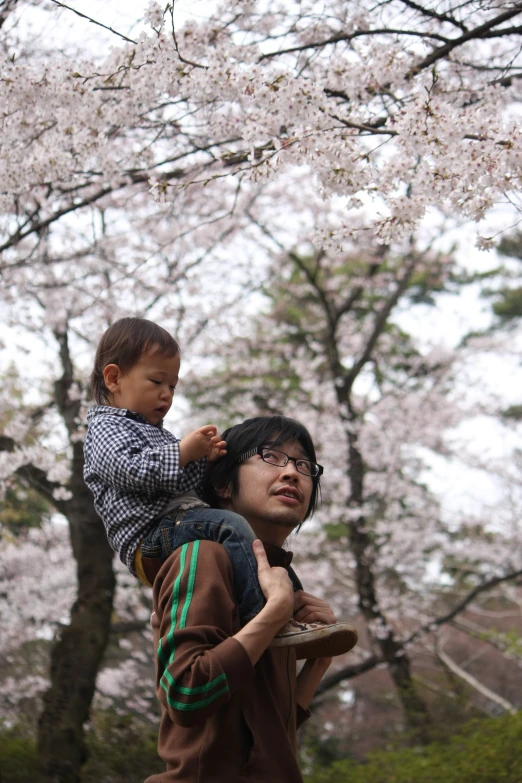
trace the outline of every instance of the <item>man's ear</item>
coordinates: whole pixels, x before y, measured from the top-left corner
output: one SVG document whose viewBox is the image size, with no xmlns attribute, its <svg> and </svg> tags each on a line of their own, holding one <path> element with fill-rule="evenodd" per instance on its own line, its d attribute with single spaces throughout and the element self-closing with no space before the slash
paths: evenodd
<svg viewBox="0 0 522 783">
<path fill-rule="evenodd" d="M 229 484 L 221 487 L 216 487 L 214 488 L 216 495 L 222 499 L 226 500 L 232 497 L 231 485 Z"/>
<path fill-rule="evenodd" d="M 103 370 L 103 376 L 105 385 L 109 392 L 113 394 L 119 390 L 120 381 L 122 374 L 120 369 L 118 365 L 114 364 L 108 364 Z"/>
</svg>

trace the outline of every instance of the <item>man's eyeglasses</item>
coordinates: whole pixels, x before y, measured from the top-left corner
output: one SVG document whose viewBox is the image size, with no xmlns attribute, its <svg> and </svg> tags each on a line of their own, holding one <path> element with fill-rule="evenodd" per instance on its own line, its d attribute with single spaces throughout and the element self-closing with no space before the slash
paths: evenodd
<svg viewBox="0 0 522 783">
<path fill-rule="evenodd" d="M 263 461 L 274 466 L 283 467 L 287 465 L 289 461 L 293 462 L 297 471 L 302 474 L 315 478 L 319 478 L 323 472 L 323 467 L 320 465 L 307 459 L 299 457 L 297 458 L 291 457 L 284 452 L 267 446 L 261 445 L 242 454 L 238 457 L 238 461 L 242 462 L 257 454 L 261 457 Z"/>
</svg>

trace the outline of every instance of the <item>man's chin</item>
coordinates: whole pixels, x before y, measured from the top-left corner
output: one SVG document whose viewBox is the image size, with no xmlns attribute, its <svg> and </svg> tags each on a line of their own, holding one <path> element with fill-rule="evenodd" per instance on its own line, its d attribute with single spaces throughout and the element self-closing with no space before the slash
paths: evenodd
<svg viewBox="0 0 522 783">
<path fill-rule="evenodd" d="M 281 527 L 286 527 L 290 531 L 299 525 L 303 521 L 300 515 L 295 512 L 285 511 L 287 512 L 273 513 L 267 517 L 267 521 L 268 521 Z"/>
</svg>

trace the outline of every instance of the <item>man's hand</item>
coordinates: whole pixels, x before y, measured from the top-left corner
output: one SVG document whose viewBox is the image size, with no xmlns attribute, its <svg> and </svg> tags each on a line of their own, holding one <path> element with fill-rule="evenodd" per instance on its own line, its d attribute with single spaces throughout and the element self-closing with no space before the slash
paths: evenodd
<svg viewBox="0 0 522 783">
<path fill-rule="evenodd" d="M 310 623 L 317 622 L 322 622 L 328 624 L 337 622 L 337 618 L 331 608 L 325 601 L 302 590 L 294 592 L 294 619 L 300 622 Z"/>
<path fill-rule="evenodd" d="M 213 425 L 205 425 L 188 434 L 181 439 L 179 447 L 180 451 L 180 466 L 183 467 L 188 463 L 206 457 L 211 461 L 215 460 L 226 453 L 226 444 L 217 433 L 217 428 Z"/>
<path fill-rule="evenodd" d="M 291 617 L 294 604 L 292 583 L 285 568 L 277 567 L 271 567 L 268 562 L 262 542 L 256 539 L 253 543 L 253 550 L 258 564 L 258 579 L 267 602 L 260 612 L 237 632 L 233 637 L 243 645 L 253 666 L 255 665 L 274 637 Z"/>
<path fill-rule="evenodd" d="M 294 607 L 294 595 L 292 583 L 286 569 L 281 567 L 271 567 L 268 561 L 264 547 L 261 541 L 258 539 L 253 542 L 253 550 L 257 561 L 258 569 L 258 580 L 267 603 L 280 610 L 281 614 L 281 626 L 291 618 Z"/>
</svg>

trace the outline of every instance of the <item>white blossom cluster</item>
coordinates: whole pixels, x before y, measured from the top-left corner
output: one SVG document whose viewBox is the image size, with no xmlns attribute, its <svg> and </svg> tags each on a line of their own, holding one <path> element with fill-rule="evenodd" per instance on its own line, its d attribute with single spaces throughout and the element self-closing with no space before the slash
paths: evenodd
<svg viewBox="0 0 522 783">
<path fill-rule="evenodd" d="M 76 590 L 75 564 L 72 554 L 66 524 L 47 524 L 41 529 L 30 529 L 23 538 L 0 541 L 0 620 L 3 630 L 0 639 L 0 660 L 3 664 L 0 679 L 0 719 L 16 720 L 20 713 L 20 704 L 27 699 L 38 700 L 48 686 L 47 665 L 43 664 L 37 674 L 32 668 L 20 668 L 24 658 L 24 648 L 40 641 L 48 642 L 58 638 L 62 625 L 67 625 Z M 139 645 L 129 643 L 125 636 L 120 637 L 120 647 L 127 660 L 114 662 L 109 659 L 107 667 L 100 670 L 97 685 L 97 707 L 125 704 L 138 714 L 147 715 L 151 712 L 153 655 L 152 638 L 149 622 L 150 612 L 150 594 L 143 591 L 135 579 L 120 564 L 117 569 L 118 583 L 114 611 L 114 622 L 134 621 L 143 623 L 143 634 Z M 144 670 L 150 674 L 149 683 L 140 688 L 135 685 Z"/>
<path fill-rule="evenodd" d="M 408 10 L 397 0 L 381 6 L 358 0 L 345 5 L 332 0 L 321 7 L 309 0 L 282 11 L 277 2 L 264 3 L 263 13 L 240 1 L 218 5 L 206 20 L 189 19 L 172 34 L 160 4 L 150 2 L 144 20 L 153 30 L 141 33 L 135 43 L 115 47 L 105 61 L 49 62 L 31 58 L 10 59 L 10 51 L 3 51 L 2 133 L 0 175 L 5 236 L 16 230 L 20 205 L 52 221 L 57 213 L 99 190 L 116 191 L 134 185 L 158 200 L 177 201 L 180 189 L 229 177 L 265 183 L 283 177 L 289 187 L 296 169 L 305 169 L 321 198 L 346 197 L 355 209 L 363 193 L 377 205 L 370 220 L 382 242 L 408 235 L 432 206 L 461 219 L 481 220 L 494 205 L 516 193 L 521 172 L 521 135 L 515 106 L 519 97 L 520 81 L 508 77 L 518 66 L 508 33 L 494 38 L 496 7 L 476 3 L 469 12 L 450 2 L 445 21 L 436 13 Z M 492 35 L 458 42 L 463 29 L 470 31 L 490 22 Z M 437 55 L 446 40 L 455 50 L 454 56 Z M 482 236 L 480 244 L 488 248 L 490 240 Z M 170 161 L 178 161 L 175 175 Z"/>
</svg>

